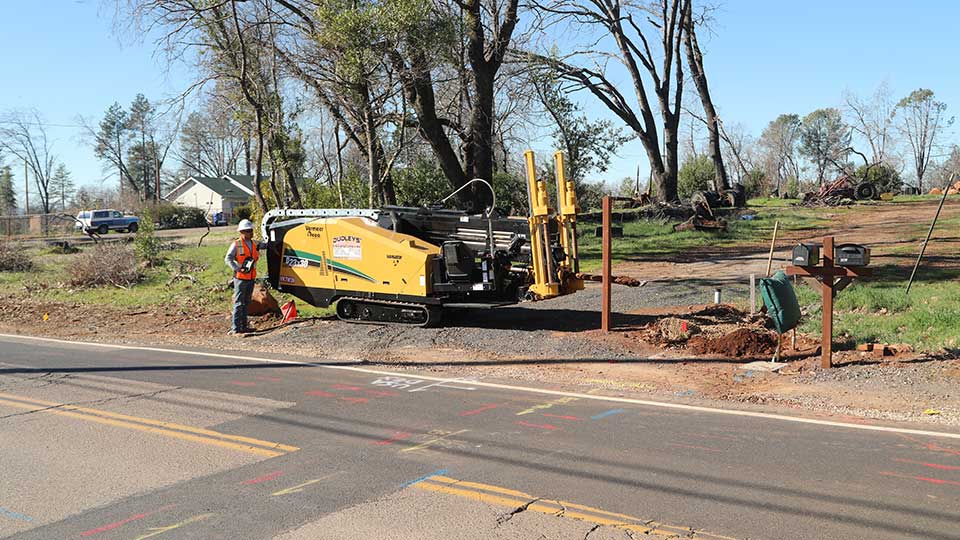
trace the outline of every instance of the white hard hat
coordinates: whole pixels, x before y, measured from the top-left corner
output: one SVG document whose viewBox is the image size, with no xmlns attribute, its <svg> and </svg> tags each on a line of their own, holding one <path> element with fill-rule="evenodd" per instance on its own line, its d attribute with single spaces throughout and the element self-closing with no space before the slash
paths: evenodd
<svg viewBox="0 0 960 540">
<path fill-rule="evenodd" d="M 244 219 L 239 222 L 237 229 L 238 232 L 245 231 L 251 231 L 255 228 L 253 222 L 248 219 Z"/>
</svg>

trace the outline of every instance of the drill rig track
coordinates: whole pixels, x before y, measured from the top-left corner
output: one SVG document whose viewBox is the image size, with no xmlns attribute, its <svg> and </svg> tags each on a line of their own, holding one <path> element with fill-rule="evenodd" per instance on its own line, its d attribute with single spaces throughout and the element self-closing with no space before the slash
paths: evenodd
<svg viewBox="0 0 960 540">
<path fill-rule="evenodd" d="M 426 327 L 434 326 L 440 322 L 440 307 L 424 304 L 392 301 L 353 297 L 343 297 L 338 300 L 336 306 L 336 312 L 339 319 L 353 323 L 382 325 L 387 324 L 401 326 Z"/>
</svg>

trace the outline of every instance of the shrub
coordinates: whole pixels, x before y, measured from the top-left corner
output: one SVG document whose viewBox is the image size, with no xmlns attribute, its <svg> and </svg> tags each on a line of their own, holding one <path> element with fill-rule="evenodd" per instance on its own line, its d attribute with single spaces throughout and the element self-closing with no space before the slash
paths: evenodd
<svg viewBox="0 0 960 540">
<path fill-rule="evenodd" d="M 142 218 L 134 240 L 134 250 L 137 257 L 142 260 L 149 266 L 154 266 L 159 264 L 162 260 L 161 256 L 162 242 L 155 234 L 155 228 L 150 210 L 145 210 L 142 214 Z"/>
<path fill-rule="evenodd" d="M 252 212 L 250 206 L 246 205 L 236 206 L 233 208 L 232 219 L 233 224 L 239 223 L 242 219 L 251 219 Z"/>
<path fill-rule="evenodd" d="M 438 166 L 426 160 L 417 160 L 412 166 L 401 168 L 396 168 L 393 172 L 392 176 L 398 204 L 402 206 L 427 206 L 442 199 L 450 194 L 453 190 Z"/>
<path fill-rule="evenodd" d="M 694 192 L 712 189 L 711 188 L 716 175 L 716 169 L 711 159 L 707 156 L 700 156 L 686 161 L 681 167 L 678 174 L 678 182 L 677 184 L 678 196 L 685 199 L 690 197 Z"/>
<path fill-rule="evenodd" d="M 744 186 L 748 198 L 765 196 L 769 195 L 768 190 L 768 186 L 766 177 L 763 171 L 759 169 L 751 169 L 741 178 L 741 182 Z"/>
<path fill-rule="evenodd" d="M 154 218 L 160 229 L 196 228 L 206 226 L 206 214 L 202 209 L 191 207 L 164 204 L 158 205 L 153 209 Z M 143 228 L 143 222 L 139 225 Z"/>
<path fill-rule="evenodd" d="M 142 273 L 133 247 L 127 244 L 99 244 L 92 249 L 88 249 L 74 257 L 69 268 L 70 276 L 68 282 L 70 286 L 83 288 L 110 285 L 126 287 L 136 284 L 142 279 Z"/>
<path fill-rule="evenodd" d="M 0 242 L 0 272 L 24 272 L 32 270 L 35 267 L 33 261 L 26 249 L 21 243 Z"/>
<path fill-rule="evenodd" d="M 856 177 L 874 184 L 880 193 L 884 193 L 888 192 L 895 193 L 899 193 L 903 184 L 902 179 L 899 172 L 894 168 L 884 164 L 878 164 L 869 168 L 869 174 L 866 166 L 859 167 L 856 172 Z"/>
</svg>

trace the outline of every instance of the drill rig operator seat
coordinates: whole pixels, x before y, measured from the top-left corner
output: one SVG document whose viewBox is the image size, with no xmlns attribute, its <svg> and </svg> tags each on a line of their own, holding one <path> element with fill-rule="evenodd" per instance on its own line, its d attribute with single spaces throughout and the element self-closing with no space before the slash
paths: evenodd
<svg viewBox="0 0 960 540">
<path fill-rule="evenodd" d="M 461 283 L 470 282 L 472 278 L 472 274 L 475 267 L 474 256 L 472 250 L 461 241 L 451 241 L 442 243 L 441 251 L 448 280 L 453 283 Z"/>
</svg>

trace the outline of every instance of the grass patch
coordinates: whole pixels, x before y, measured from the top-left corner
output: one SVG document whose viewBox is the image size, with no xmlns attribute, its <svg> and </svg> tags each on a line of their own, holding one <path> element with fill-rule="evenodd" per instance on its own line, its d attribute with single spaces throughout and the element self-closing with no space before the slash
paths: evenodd
<svg viewBox="0 0 960 540">
<path fill-rule="evenodd" d="M 673 226 L 679 221 L 628 221 L 618 224 L 624 228 L 623 237 L 612 239 L 613 263 L 622 262 L 666 259 L 681 253 L 701 251 L 706 258 L 709 249 L 742 246 L 763 246 L 769 242 L 776 221 L 780 220 L 780 231 L 814 230 L 826 227 L 829 223 L 828 219 L 818 216 L 817 209 L 787 206 L 759 206 L 754 208 L 754 220 L 743 220 L 735 216 L 728 218 L 728 230 L 724 232 L 690 231 L 673 232 Z M 581 226 L 579 241 L 581 268 L 590 273 L 600 268 L 602 255 L 601 240 L 594 235 L 595 225 Z M 773 200 L 783 202 L 782 198 Z"/>
<path fill-rule="evenodd" d="M 26 289 L 33 298 L 50 301 L 74 302 L 86 305 L 107 305 L 128 310 L 142 309 L 165 306 L 172 311 L 185 313 L 197 308 L 201 308 L 228 313 L 232 307 L 232 291 L 226 284 L 233 274 L 223 261 L 229 241 L 233 240 L 233 233 L 212 233 L 199 248 L 194 244 L 163 251 L 164 262 L 157 267 L 145 269 L 142 281 L 125 289 L 114 286 L 102 286 L 83 289 L 70 287 L 64 284 L 69 282 L 71 266 L 77 255 L 62 255 L 36 251 L 37 268 L 31 273 L 18 273 L 0 272 L 0 294 L 23 294 Z M 316 308 L 298 300 L 298 311 L 302 317 L 324 316 L 333 313 L 332 308 Z M 271 290 L 281 305 L 293 297 Z M 194 278 L 195 282 L 185 279 L 172 279 L 179 274 L 187 274 Z M 266 264 L 264 259 L 259 265 L 261 272 L 265 273 Z M 84 250 L 93 249 L 85 245 Z"/>
<path fill-rule="evenodd" d="M 762 198 L 755 198 L 747 200 L 747 207 L 754 207 L 769 208 L 776 207 L 789 207 L 794 206 L 800 203 L 800 199 L 786 199 L 771 197 L 764 197 Z"/>
<path fill-rule="evenodd" d="M 957 348 L 960 344 L 960 327 L 957 323 L 960 312 L 960 269 L 925 269 L 913 286 L 908 297 L 905 292 L 908 269 L 897 267 L 878 267 L 875 278 L 856 282 L 836 295 L 834 320 L 835 339 L 852 343 L 878 342 L 883 343 L 908 343 L 919 351 L 928 352 Z M 809 279 L 795 289 L 801 306 L 814 307 L 801 324 L 800 331 L 815 334 L 821 334 L 821 297 L 819 289 L 814 289 Z"/>
</svg>

